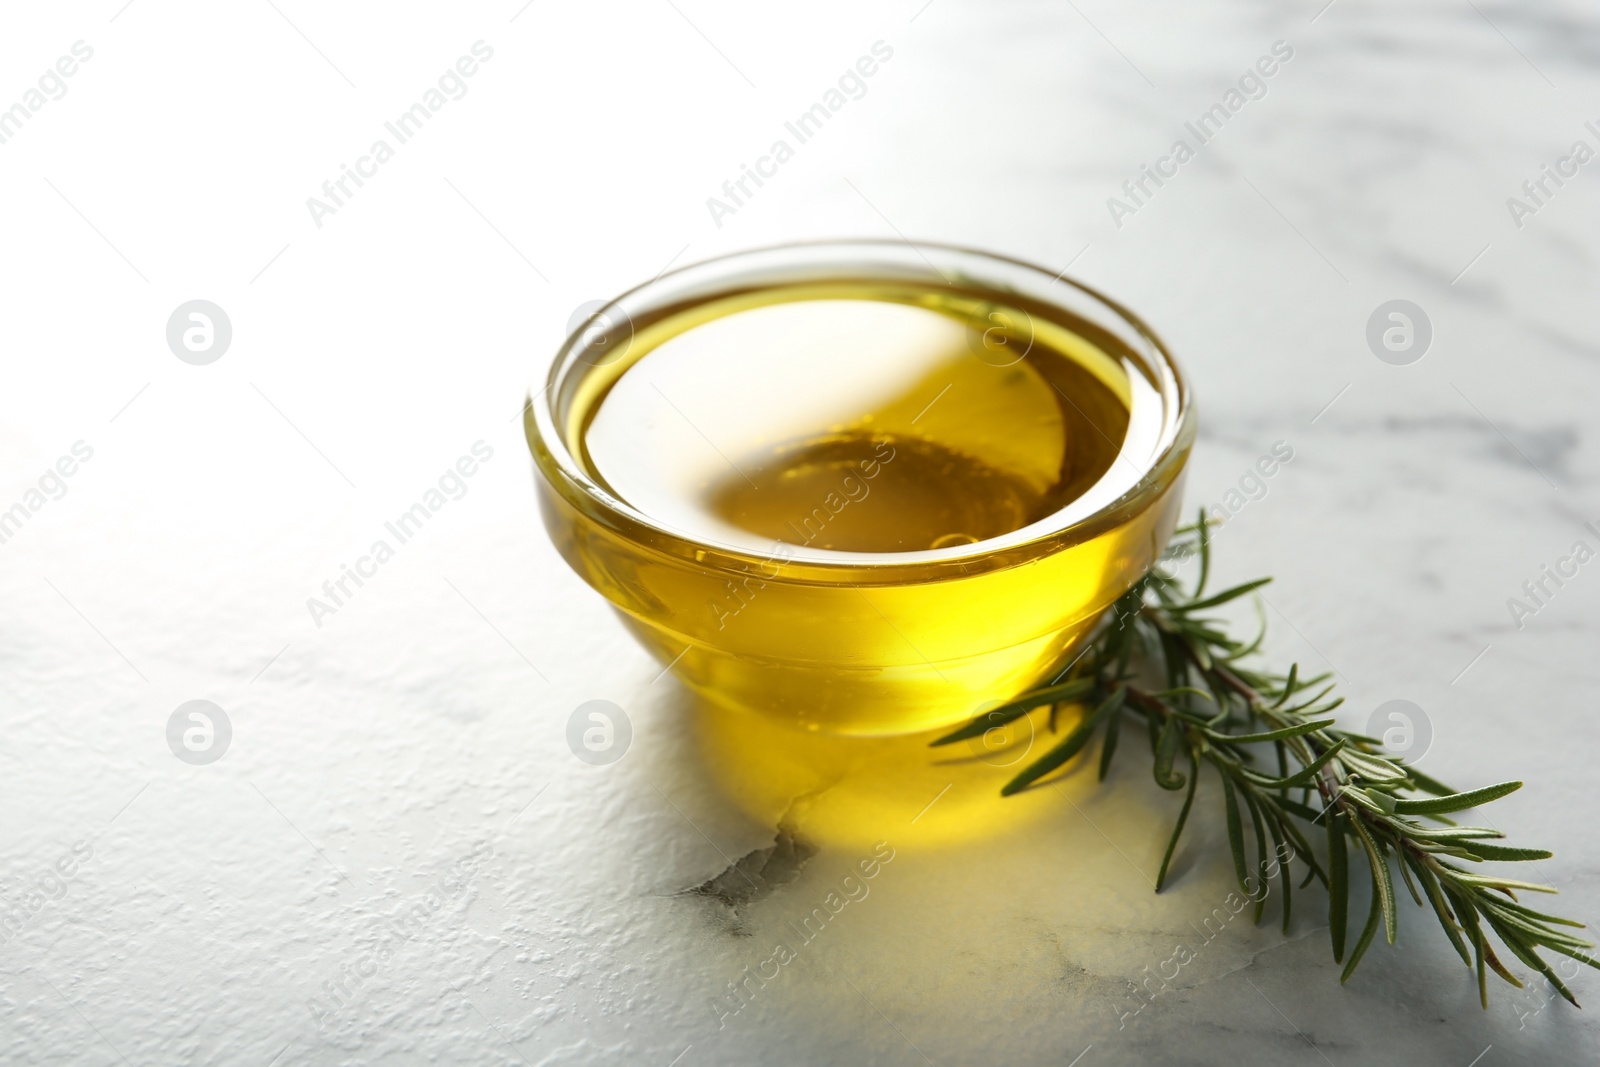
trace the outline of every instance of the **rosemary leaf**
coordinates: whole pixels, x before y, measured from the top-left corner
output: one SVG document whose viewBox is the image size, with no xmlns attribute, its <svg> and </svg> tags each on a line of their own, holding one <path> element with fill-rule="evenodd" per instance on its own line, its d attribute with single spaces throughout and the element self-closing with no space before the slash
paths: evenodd
<svg viewBox="0 0 1600 1067">
<path fill-rule="evenodd" d="M 1227 831 L 1237 878 L 1241 891 L 1248 892 L 1245 882 L 1247 877 L 1245 859 L 1242 840 L 1243 836 L 1240 816 L 1235 788 L 1229 775 L 1223 770 L 1222 776 L 1225 798 Z"/>
<path fill-rule="evenodd" d="M 1345 950 L 1348 906 L 1348 853 L 1343 831 L 1339 821 L 1344 817 L 1334 813 L 1327 819 L 1329 856 L 1330 886 L 1330 931 L 1335 962 L 1342 962 Z"/>
<path fill-rule="evenodd" d="M 1474 808 L 1505 796 L 1521 788 L 1523 783 L 1518 780 L 1463 793 L 1456 793 L 1426 800 L 1399 800 L 1396 804 L 1396 812 L 1400 814 L 1434 814 L 1449 813 Z M 1415 779 L 1417 772 L 1411 768 L 1408 773 Z"/>
<path fill-rule="evenodd" d="M 1199 756 L 1191 750 L 1190 756 L 1191 760 L 1187 792 L 1161 864 L 1155 889 L 1159 893 L 1165 884 L 1171 860 L 1189 815 L 1193 802 L 1199 777 Z"/>
<path fill-rule="evenodd" d="M 1340 977 L 1341 983 L 1347 982 L 1353 974 L 1375 935 L 1381 916 L 1380 894 L 1375 885 L 1373 892 L 1368 918 L 1349 960 Z"/>
</svg>

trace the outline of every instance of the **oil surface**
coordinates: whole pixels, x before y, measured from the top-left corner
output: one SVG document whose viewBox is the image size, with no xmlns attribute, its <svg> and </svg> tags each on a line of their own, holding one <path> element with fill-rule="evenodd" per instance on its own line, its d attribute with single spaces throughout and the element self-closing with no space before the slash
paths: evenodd
<svg viewBox="0 0 1600 1067">
<path fill-rule="evenodd" d="M 1038 507 L 1038 495 L 1026 482 L 976 458 L 926 439 L 843 431 L 783 448 L 747 482 L 737 477 L 726 479 L 707 496 L 710 510 L 733 525 L 775 541 L 829 550 L 887 553 L 969 544 L 1020 528 Z M 888 465 L 892 473 L 879 478 Z"/>
<path fill-rule="evenodd" d="M 945 548 L 988 540 L 1046 519 L 1098 482 L 1115 461 L 1128 429 L 1129 408 L 1112 388 L 1079 362 L 1033 337 L 1013 338 L 941 310 L 884 301 L 829 299 L 750 308 L 669 339 L 615 385 L 590 425 L 585 444 L 597 474 L 626 500 L 696 538 L 761 550 L 780 542 L 819 551 L 883 554 Z"/>
</svg>

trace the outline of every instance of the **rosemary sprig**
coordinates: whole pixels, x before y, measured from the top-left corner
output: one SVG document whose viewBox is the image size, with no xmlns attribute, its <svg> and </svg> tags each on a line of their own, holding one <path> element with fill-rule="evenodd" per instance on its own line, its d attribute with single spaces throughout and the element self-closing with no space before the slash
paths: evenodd
<svg viewBox="0 0 1600 1067">
<path fill-rule="evenodd" d="M 1394 871 L 1418 906 L 1430 907 L 1454 948 L 1476 976 L 1481 1002 L 1487 1008 L 1487 970 L 1520 989 L 1522 983 L 1503 963 L 1488 939 L 1491 932 L 1516 959 L 1541 974 L 1572 1004 L 1578 1003 L 1539 951 L 1555 952 L 1600 970 L 1591 943 L 1564 931 L 1584 924 L 1534 910 L 1517 900 L 1516 891 L 1554 893 L 1549 887 L 1470 869 L 1463 862 L 1545 860 L 1551 852 L 1488 843 L 1505 835 L 1492 828 L 1460 825 L 1447 816 L 1502 798 L 1522 786 L 1516 780 L 1461 793 L 1382 751 L 1378 740 L 1338 729 L 1330 713 L 1340 705 L 1326 674 L 1303 678 L 1295 664 L 1283 676 L 1242 666 L 1259 648 L 1264 631 L 1248 644 L 1236 641 L 1201 613 L 1247 595 L 1271 579 L 1254 580 L 1207 597 L 1205 587 L 1210 568 L 1210 526 L 1202 513 L 1198 523 L 1179 529 L 1167 558 L 1199 556 L 1199 573 L 1192 591 L 1155 568 L 1110 609 L 1082 652 L 1052 683 L 1000 706 L 932 744 L 943 745 L 975 738 L 1040 708 L 1048 708 L 1052 733 L 1060 706 L 1081 705 L 1086 711 L 1075 727 L 1001 789 L 1007 795 L 1021 791 L 1075 758 L 1100 734 L 1099 778 L 1105 780 L 1124 724 L 1142 719 L 1151 743 L 1154 779 L 1164 789 L 1185 793 L 1157 878 L 1158 893 L 1166 884 L 1171 862 L 1192 808 L 1202 763 L 1220 775 L 1234 875 L 1261 919 L 1271 879 L 1281 879 L 1285 933 L 1293 910 L 1290 865 L 1297 860 L 1307 869 L 1301 889 L 1316 879 L 1328 888 L 1330 934 L 1335 961 L 1345 963 L 1340 982 L 1350 979 L 1380 928 L 1391 945 L 1396 939 L 1399 914 Z M 1346 961 L 1351 849 L 1365 861 L 1372 882 L 1371 907 Z M 1254 889 L 1245 851 L 1253 840 L 1257 859 Z M 1310 836 L 1325 839 L 1325 860 L 1319 863 Z M 1256 766 L 1269 751 L 1275 756 L 1275 773 Z"/>
</svg>

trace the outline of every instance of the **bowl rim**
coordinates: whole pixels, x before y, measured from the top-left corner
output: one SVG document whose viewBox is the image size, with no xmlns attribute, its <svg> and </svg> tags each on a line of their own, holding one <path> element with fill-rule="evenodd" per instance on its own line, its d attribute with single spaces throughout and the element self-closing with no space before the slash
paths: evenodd
<svg viewBox="0 0 1600 1067">
<path fill-rule="evenodd" d="M 894 584 L 967 575 L 1036 561 L 1088 540 L 1136 515 L 1178 482 L 1195 436 L 1194 404 L 1189 383 L 1165 343 L 1141 317 L 1091 286 L 1021 258 L 956 244 L 876 238 L 840 238 L 786 242 L 724 253 L 665 271 L 601 304 L 572 328 L 553 359 L 539 389 L 530 388 L 522 409 L 525 435 L 542 480 L 567 506 L 642 549 L 749 576 L 756 566 L 760 580 L 813 584 Z M 738 270 L 741 264 L 783 267 L 780 257 L 790 253 L 799 267 L 805 254 L 832 251 L 847 259 L 850 252 L 903 254 L 908 250 L 933 272 L 927 280 L 947 279 L 929 254 L 965 264 L 987 264 L 1047 280 L 1042 289 L 1059 284 L 1109 313 L 1143 340 L 1164 408 L 1161 430 L 1142 474 L 1117 497 L 1071 522 L 1053 524 L 1026 539 L 1000 544 L 993 538 L 951 548 L 907 553 L 859 554 L 819 551 L 775 541 L 773 552 L 762 552 L 694 536 L 664 524 L 607 489 L 578 462 L 561 431 L 557 407 L 567 376 L 595 371 L 602 365 L 584 360 L 587 326 L 628 301 L 666 309 L 672 302 L 648 300 L 697 275 L 723 284 L 695 298 L 696 303 L 749 288 L 749 273 Z M 963 277 L 1003 296 L 1009 290 L 980 271 Z M 906 274 L 874 274 L 864 254 L 858 276 L 910 282 Z M 1070 510 L 1069 505 L 1029 526 L 1040 526 Z M 629 367 L 648 356 L 648 350 L 632 358 Z M 635 316 L 623 308 L 622 315 L 631 323 Z"/>
</svg>

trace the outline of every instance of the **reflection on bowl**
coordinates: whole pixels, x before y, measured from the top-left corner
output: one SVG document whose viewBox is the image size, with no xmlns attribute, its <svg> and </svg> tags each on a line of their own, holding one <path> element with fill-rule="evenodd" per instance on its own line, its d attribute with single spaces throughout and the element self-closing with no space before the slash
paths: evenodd
<svg viewBox="0 0 1600 1067">
<path fill-rule="evenodd" d="M 952 248 L 858 241 L 794 246 L 725 257 L 668 274 L 601 307 L 567 341 L 525 415 L 546 528 L 573 569 L 610 600 L 642 644 L 706 700 L 818 732 L 866 735 L 916 733 L 970 718 L 986 703 L 1023 691 L 1064 660 L 1102 611 L 1151 565 L 1171 533 L 1193 429 L 1186 387 L 1159 341 L 1136 318 L 1085 288 L 1018 261 Z"/>
</svg>

